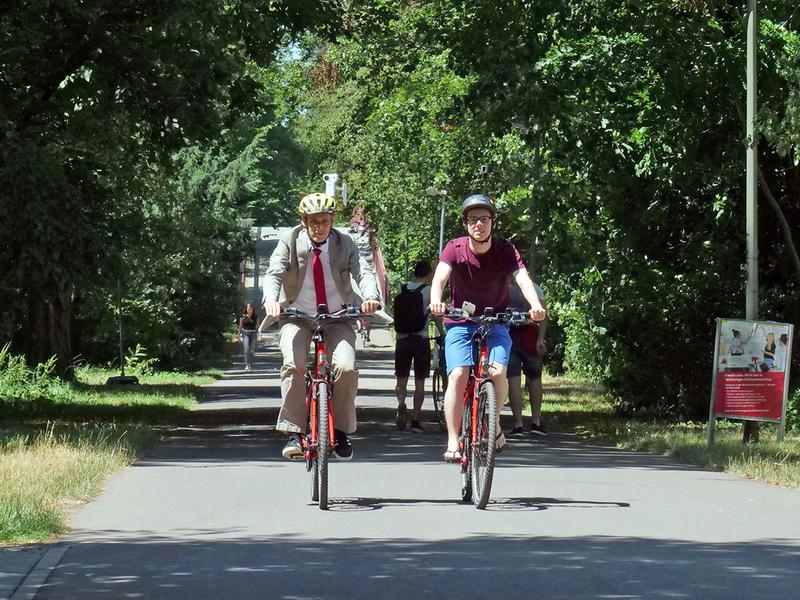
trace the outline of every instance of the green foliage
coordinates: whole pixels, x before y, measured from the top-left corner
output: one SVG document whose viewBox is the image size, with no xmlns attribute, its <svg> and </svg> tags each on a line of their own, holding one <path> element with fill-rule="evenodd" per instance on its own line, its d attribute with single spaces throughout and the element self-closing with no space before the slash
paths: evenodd
<svg viewBox="0 0 800 600">
<path fill-rule="evenodd" d="M 318 164 L 346 172 L 353 191 L 378 228 L 388 266 L 402 278 L 405 263 L 436 253 L 438 207 L 423 195 L 428 184 L 449 189 L 447 236 L 459 235 L 457 200 L 481 187 L 476 166 L 488 163 L 494 172 L 486 190 L 495 195 L 501 215 L 499 231 L 518 245 L 548 294 L 557 359 L 569 370 L 606 382 L 623 412 L 695 417 L 706 411 L 715 316 L 742 316 L 744 302 L 743 141 L 744 63 L 744 6 L 736 3 L 560 1 L 534 3 L 492 2 L 367 3 L 349 7 L 335 42 L 309 42 L 300 65 L 307 68 L 306 85 L 299 91 L 292 131 Z M 763 170 L 790 223 L 800 219 L 797 189 L 795 90 L 799 75 L 794 3 L 778 0 L 761 10 L 763 34 L 760 72 Z M 760 211 L 763 317 L 793 322 L 800 308 L 800 287 L 774 214 L 766 207 Z"/>
<path fill-rule="evenodd" d="M 46 399 L 50 400 L 67 401 L 75 396 L 70 385 L 57 378 L 54 373 L 55 363 L 54 357 L 43 363 L 39 363 L 33 368 L 29 367 L 24 356 L 14 355 L 11 351 L 10 344 L 6 344 L 0 351 L 0 403 L 7 406 L 19 403 Z"/>
<path fill-rule="evenodd" d="M 191 362 L 222 347 L 222 336 L 238 311 L 236 266 L 249 244 L 245 234 L 248 223 L 283 225 L 294 222 L 294 198 L 318 187 L 321 173 L 334 170 L 346 176 L 354 202 L 364 206 L 378 233 L 393 283 L 405 279 L 407 266 L 438 251 L 439 205 L 423 192 L 430 185 L 447 188 L 446 237 L 460 235 L 458 200 L 484 186 L 501 209 L 498 232 L 515 242 L 549 296 L 554 370 L 565 368 L 605 382 L 625 413 L 703 414 L 708 392 L 714 317 L 742 317 L 745 244 L 743 218 L 744 3 L 576 0 L 470 2 L 224 3 L 205 1 L 189 6 L 172 2 L 136 8 L 87 4 L 17 3 L 0 15 L 5 67 L 0 74 L 0 195 L 0 218 L 11 225 L 0 232 L 0 333 L 38 363 L 57 353 L 61 361 L 78 353 L 107 362 L 114 354 L 118 278 L 121 283 L 126 339 L 143 344 L 163 366 Z M 760 158 L 764 178 L 788 223 L 800 222 L 798 83 L 800 79 L 796 1 L 773 0 L 760 7 Z M 800 312 L 800 274 L 794 271 L 785 235 L 772 208 L 764 202 L 759 213 L 762 317 L 795 323 Z M 494 175 L 484 183 L 476 173 L 479 164 L 489 164 Z M 74 337 L 58 328 L 78 315 Z"/>
<path fill-rule="evenodd" d="M 787 429 L 795 431 L 800 431 L 800 388 L 796 388 L 788 395 L 787 402 L 786 421 Z"/>
<path fill-rule="evenodd" d="M 148 356 L 146 348 L 137 342 L 136 348 L 129 348 L 125 357 L 125 362 L 126 374 L 145 377 L 150 376 L 154 373 L 154 367 L 159 360 Z"/>
<path fill-rule="evenodd" d="M 255 79 L 254 64 L 268 64 L 286 34 L 327 24 L 333 4 L 326 2 L 221 2 L 217 1 L 140 3 L 52 2 L 13 2 L 0 12 L 0 37 L 3 46 L 0 80 L 0 240 L 0 334 L 37 363 L 57 354 L 57 372 L 66 377 L 74 354 L 94 352 L 93 343 L 106 341 L 100 328 L 108 329 L 105 305 L 112 303 L 118 277 L 136 288 L 126 295 L 146 316 L 143 343 L 164 357 L 195 356 L 219 326 L 232 301 L 229 291 L 242 250 L 239 222 L 231 217 L 232 208 L 247 214 L 260 189 L 253 172 L 271 158 L 261 150 L 275 144 L 275 136 L 237 138 L 243 126 L 273 131 L 275 123 L 257 122 L 252 115 L 273 114 L 258 103 L 262 88 Z M 213 190 L 186 188 L 182 170 L 208 167 Z M 155 322 L 177 324 L 163 329 L 163 338 L 157 334 Z M 77 309 L 79 322 L 78 336 L 70 329 Z M 207 156 L 193 164 L 188 155 L 195 151 Z M 164 299 L 181 297 L 181 307 Z M 199 265 L 188 270 L 182 261 Z"/>
</svg>

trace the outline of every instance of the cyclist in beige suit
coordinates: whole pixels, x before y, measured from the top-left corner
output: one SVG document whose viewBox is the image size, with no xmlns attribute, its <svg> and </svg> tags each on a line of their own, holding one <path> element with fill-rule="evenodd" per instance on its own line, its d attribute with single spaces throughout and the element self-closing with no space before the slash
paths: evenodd
<svg viewBox="0 0 800 600">
<path fill-rule="evenodd" d="M 355 301 L 355 293 L 351 284 L 351 275 L 358 284 L 362 298 L 361 311 L 369 315 L 380 308 L 378 288 L 374 270 L 367 257 L 361 256 L 353 240 L 333 228 L 334 198 L 321 192 L 303 197 L 299 207 L 302 224 L 283 235 L 271 257 L 264 285 L 264 304 L 266 317 L 278 317 L 282 308 L 292 307 L 305 313 L 316 314 L 318 304 L 326 303 L 331 312 Z M 278 417 L 277 430 L 291 434 L 281 453 L 286 459 L 302 458 L 299 434 L 305 433 L 306 417 L 304 372 L 313 332 L 312 327 L 301 320 L 281 321 L 279 344 L 283 359 L 281 378 L 282 407 Z M 337 321 L 325 325 L 325 338 L 328 345 L 334 384 L 333 396 L 334 420 L 336 425 L 334 455 L 341 460 L 351 460 L 353 451 L 347 435 L 356 430 L 355 398 L 358 384 L 358 372 L 355 367 L 355 332 L 349 323 Z"/>
</svg>

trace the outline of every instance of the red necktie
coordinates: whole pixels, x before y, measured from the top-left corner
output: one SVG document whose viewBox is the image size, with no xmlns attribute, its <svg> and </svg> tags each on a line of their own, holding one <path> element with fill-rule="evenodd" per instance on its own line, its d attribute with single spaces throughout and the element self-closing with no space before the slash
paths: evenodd
<svg viewBox="0 0 800 600">
<path fill-rule="evenodd" d="M 327 300 L 324 276 L 322 262 L 320 256 L 321 252 L 321 248 L 313 248 L 312 250 L 313 254 L 312 271 L 315 289 L 317 305 L 323 304 L 327 305 Z"/>
</svg>

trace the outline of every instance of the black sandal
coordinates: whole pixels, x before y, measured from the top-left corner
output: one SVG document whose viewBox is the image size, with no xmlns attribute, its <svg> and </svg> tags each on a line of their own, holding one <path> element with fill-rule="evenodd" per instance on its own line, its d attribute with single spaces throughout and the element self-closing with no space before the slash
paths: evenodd
<svg viewBox="0 0 800 600">
<path fill-rule="evenodd" d="M 446 450 L 443 454 L 443 460 L 447 462 L 456 463 L 460 463 L 462 459 L 462 454 L 461 456 L 460 450 L 456 449 L 457 450 Z"/>
</svg>

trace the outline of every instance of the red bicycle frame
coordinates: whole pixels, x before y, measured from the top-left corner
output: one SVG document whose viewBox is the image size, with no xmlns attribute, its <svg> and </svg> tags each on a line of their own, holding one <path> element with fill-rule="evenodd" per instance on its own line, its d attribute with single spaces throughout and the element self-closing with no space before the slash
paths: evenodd
<svg viewBox="0 0 800 600">
<path fill-rule="evenodd" d="M 328 384 L 328 419 L 329 445 L 333 447 L 335 440 L 333 425 L 332 394 L 332 385 L 328 378 L 329 374 L 326 345 L 319 333 L 315 333 L 313 338 L 315 345 L 315 358 L 313 367 L 306 372 L 307 384 L 306 412 L 310 415 L 310 431 L 301 439 L 304 451 L 304 458 L 309 461 L 318 451 L 318 405 L 314 400 L 317 394 L 317 390 L 320 383 L 324 382 Z"/>
<path fill-rule="evenodd" d="M 469 443 L 474 447 L 477 445 L 478 420 L 478 411 L 479 403 L 477 400 L 477 390 L 481 387 L 479 385 L 490 378 L 485 375 L 489 371 L 489 356 L 487 339 L 484 337 L 480 344 L 477 365 L 473 364 L 470 368 L 470 374 L 463 398 L 464 410 L 470 410 L 472 419 L 470 421 L 471 427 Z M 461 464 L 467 466 L 467 454 L 462 446 L 462 453 Z"/>
</svg>

